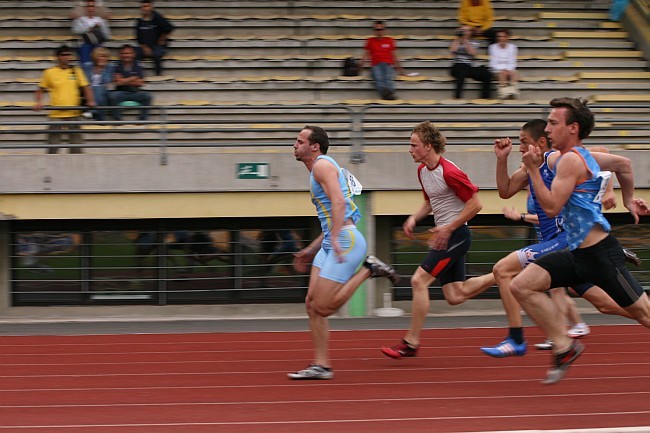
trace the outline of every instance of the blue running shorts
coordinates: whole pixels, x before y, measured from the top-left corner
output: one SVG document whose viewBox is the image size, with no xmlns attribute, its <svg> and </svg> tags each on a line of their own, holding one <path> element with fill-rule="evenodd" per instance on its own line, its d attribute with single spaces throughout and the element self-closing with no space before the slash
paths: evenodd
<svg viewBox="0 0 650 433">
<path fill-rule="evenodd" d="M 366 240 L 359 230 L 353 225 L 349 225 L 343 227 L 339 235 L 338 240 L 340 246 L 343 250 L 343 262 L 339 262 L 326 237 L 323 243 L 313 262 L 313 266 L 318 267 L 320 271 L 319 275 L 324 278 L 341 283 L 347 282 L 354 274 L 359 266 L 365 258 L 367 247 Z"/>
</svg>

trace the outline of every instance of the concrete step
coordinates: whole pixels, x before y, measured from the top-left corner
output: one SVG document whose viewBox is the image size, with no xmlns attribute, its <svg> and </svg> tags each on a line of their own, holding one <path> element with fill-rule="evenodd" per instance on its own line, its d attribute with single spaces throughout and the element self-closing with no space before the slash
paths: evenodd
<svg viewBox="0 0 650 433">
<path fill-rule="evenodd" d="M 247 79 L 234 78 L 230 80 L 219 77 L 199 77 L 177 80 L 160 77 L 160 81 L 148 83 L 147 88 L 153 93 L 156 100 L 171 103 L 190 100 L 203 101 L 214 103 L 235 101 L 244 102 L 252 99 L 271 101 L 299 101 L 306 103 L 313 101 L 329 101 L 347 99 L 370 99 L 376 97 L 371 80 L 366 77 L 299 77 L 284 76 L 270 80 L 264 77 L 251 77 Z M 583 80 L 573 77 L 548 77 L 534 80 L 524 76 L 520 84 L 521 98 L 527 100 L 537 100 L 568 95 L 587 97 L 597 94 L 641 94 L 650 90 L 650 80 L 645 79 L 637 80 L 624 79 L 614 80 Z M 418 81 L 404 79 L 396 80 L 397 95 L 408 100 L 428 99 L 435 100 L 448 99 L 452 96 L 453 80 L 449 75 L 434 77 L 417 77 Z M 37 80 L 31 79 L 21 83 L 10 83 L 0 84 L 0 88 L 5 102 L 17 102 L 31 99 Z M 471 99 L 478 96 L 478 83 L 469 80 L 466 86 L 466 97 Z"/>
<path fill-rule="evenodd" d="M 246 40 L 227 39 L 213 40 L 175 40 L 169 50 L 169 55 L 192 56 L 246 55 L 251 56 L 309 55 L 336 56 L 353 56 L 358 57 L 363 54 L 363 38 L 334 40 L 326 39 L 287 39 L 277 40 L 250 39 Z M 576 52 L 582 50 L 588 50 L 590 54 L 596 46 L 609 53 L 617 51 L 635 51 L 635 43 L 627 40 L 592 40 L 576 39 L 574 40 L 539 40 L 535 41 L 521 40 L 513 41 L 519 48 L 520 55 L 560 55 L 567 51 Z M 46 57 L 51 56 L 56 48 L 63 44 L 74 46 L 75 40 L 66 38 L 57 41 L 3 42 L 2 54 L 7 57 L 28 56 Z M 441 55 L 446 54 L 451 41 L 447 39 L 430 40 L 404 39 L 397 42 L 400 56 L 411 57 L 428 53 Z M 123 44 L 118 41 L 111 41 L 106 45 L 114 51 Z"/>
<path fill-rule="evenodd" d="M 242 17 L 233 20 L 222 16 L 214 19 L 186 19 L 174 21 L 176 28 L 173 38 L 198 38 L 213 35 L 234 37 L 244 35 L 275 36 L 327 35 L 331 34 L 342 35 L 369 34 L 374 19 L 366 17 L 333 16 L 329 19 L 318 16 L 307 16 L 299 18 L 276 17 L 278 18 Z M 547 35 L 553 30 L 612 31 L 620 30 L 620 25 L 608 30 L 603 24 L 607 22 L 602 20 L 582 20 L 576 21 L 562 20 L 554 21 L 540 20 L 534 15 L 526 16 L 496 17 L 494 28 L 509 28 L 514 35 Z M 2 35 L 18 37 L 27 36 L 40 36 L 46 38 L 54 36 L 71 36 L 70 21 L 65 19 L 58 20 L 46 19 L 0 19 L 3 28 Z M 390 35 L 431 35 L 431 29 L 451 36 L 458 25 L 456 14 L 443 17 L 427 18 L 396 17 L 388 23 Z M 110 24 L 113 37 L 133 37 L 133 20 L 111 20 Z"/>
<path fill-rule="evenodd" d="M 380 146 L 403 145 L 402 135 L 406 136 L 415 121 L 425 114 L 443 128 L 450 144 L 468 144 L 490 148 L 493 137 L 515 135 L 523 119 L 546 117 L 549 110 L 548 99 L 534 101 L 446 101 L 421 100 L 380 102 L 369 100 L 348 100 L 332 101 L 333 104 L 285 105 L 260 101 L 254 104 L 235 105 L 231 102 L 222 106 L 183 106 L 165 107 L 167 113 L 163 124 L 157 110 L 153 110 L 150 122 L 134 124 L 135 112 L 127 113 L 122 123 L 87 121 L 83 126 L 86 142 L 113 147 L 140 145 L 159 146 L 162 139 L 172 145 L 221 147 L 234 146 L 283 146 L 294 139 L 295 131 L 307 123 L 314 123 L 315 118 L 335 133 L 338 145 L 349 146 L 353 137 L 349 124 L 349 110 L 364 113 L 358 123 L 366 145 Z M 650 92 L 637 97 L 645 96 L 645 105 L 627 102 L 591 105 L 597 117 L 596 128 L 589 143 L 650 149 L 650 120 L 640 113 L 647 112 Z M 25 101 L 25 109 L 5 107 L 1 110 L 3 142 L 4 147 L 29 147 L 44 141 L 46 120 L 43 113 L 25 111 L 32 101 Z M 16 130 L 24 131 L 20 134 L 10 133 Z M 619 100 L 626 100 L 619 94 Z"/>
<path fill-rule="evenodd" d="M 241 149 L 287 148 L 294 142 L 296 133 L 305 124 L 294 124 L 278 125 L 276 129 L 251 128 L 247 125 L 241 125 L 248 132 L 236 131 L 218 133 L 185 125 L 178 125 L 173 129 L 166 129 L 164 136 L 158 131 L 149 131 L 141 125 L 125 124 L 118 128 L 105 126 L 91 125 L 82 127 L 84 142 L 103 148 L 132 148 L 157 147 L 164 145 L 180 148 L 225 148 L 232 147 Z M 488 151 L 492 150 L 494 139 L 500 137 L 516 137 L 522 121 L 496 127 L 477 122 L 462 129 L 453 123 L 435 122 L 443 131 L 449 145 L 470 145 L 477 149 Z M 636 131 L 622 128 L 614 130 L 601 130 L 599 126 L 589 138 L 589 145 L 604 145 L 610 148 L 630 148 L 650 150 L 650 144 L 647 138 L 650 127 L 646 126 L 644 130 Z M 374 131 L 366 131 L 363 135 L 363 142 L 365 146 L 384 148 L 392 146 L 408 146 L 407 136 L 416 122 L 412 121 L 400 127 L 376 127 Z M 46 141 L 46 127 L 42 126 L 20 134 L 7 134 L 3 141 L 5 149 L 24 149 L 37 148 Z M 352 136 L 341 127 L 338 131 L 327 124 L 331 137 L 336 140 L 337 147 L 351 147 L 358 136 Z M 278 132 L 278 128 L 286 128 L 283 133 Z"/>
<path fill-rule="evenodd" d="M 438 121 L 445 121 L 459 123 L 475 123 L 467 119 L 475 117 L 480 118 L 485 122 L 512 122 L 515 112 L 518 120 L 521 116 L 533 118 L 548 116 L 548 99 L 536 101 L 492 101 L 488 106 L 482 101 L 432 101 L 403 100 L 398 104 L 388 101 L 376 101 L 372 100 L 360 101 L 348 100 L 303 104 L 299 113 L 286 103 L 278 104 L 266 101 L 252 101 L 242 104 L 229 103 L 215 106 L 205 105 L 193 105 L 190 100 L 158 108 L 153 115 L 158 117 L 159 109 L 166 111 L 165 118 L 169 122 L 183 121 L 192 124 L 228 125 L 253 122 L 262 125 L 276 122 L 301 121 L 312 121 L 315 113 L 323 121 L 348 110 L 364 110 L 363 122 L 384 123 L 410 121 L 422 112 L 422 104 L 426 104 L 428 112 Z M 642 109 L 647 106 L 634 101 L 650 102 L 650 95 L 634 95 L 645 99 L 609 95 L 600 95 L 597 99 L 603 99 L 607 96 L 607 106 L 597 102 L 591 103 L 591 109 L 596 115 L 599 123 L 616 124 L 625 124 L 648 123 L 648 119 L 643 116 Z M 30 109 L 33 104 L 29 99 L 9 106 L 5 102 L 1 107 L 2 125 L 41 124 L 43 120 L 43 113 L 35 112 Z M 271 110 L 270 106 L 279 108 Z M 112 128 L 118 124 L 111 123 Z M 297 117 L 298 114 L 306 118 Z"/>
<path fill-rule="evenodd" d="M 149 77 L 146 88 L 161 95 L 165 93 L 202 94 L 207 97 L 209 92 L 220 92 L 246 90 L 254 91 L 267 90 L 290 91 L 305 91 L 309 92 L 328 89 L 329 93 L 344 92 L 365 87 L 372 88 L 372 81 L 368 76 L 348 77 L 331 77 L 290 76 L 286 75 L 273 77 L 261 76 L 235 77 L 205 76 L 171 77 L 167 76 Z M 616 87 L 643 90 L 649 88 L 650 82 L 647 78 L 647 71 L 628 74 L 611 74 L 605 79 L 586 73 L 584 80 L 579 76 L 553 76 L 547 75 L 535 77 L 531 76 L 521 78 L 520 88 L 525 91 L 543 87 L 572 88 L 576 90 L 584 86 L 594 89 L 599 88 L 598 83 L 603 83 L 603 88 L 607 88 L 604 81 L 612 81 L 612 86 Z M 417 91 L 446 88 L 451 89 L 454 79 L 448 75 L 435 76 L 399 77 L 396 81 L 397 89 Z M 8 94 L 17 93 L 32 92 L 39 81 L 38 78 L 12 80 L 8 83 L 0 83 L 0 90 Z M 477 84 L 470 81 L 470 85 Z"/>
<path fill-rule="evenodd" d="M 427 15 L 440 10 L 456 13 L 458 6 L 458 0 L 418 1 L 392 1 L 358 0 L 354 2 L 339 0 L 324 2 L 316 0 L 308 1 L 239 1 L 235 2 L 225 1 L 174 1 L 156 0 L 156 9 L 167 15 L 177 15 L 186 14 L 198 16 L 215 14 L 228 15 L 277 15 L 304 14 L 307 9 L 310 13 L 329 14 L 345 14 L 369 16 L 378 19 L 389 19 L 396 15 Z M 576 1 L 511 1 L 491 0 L 496 15 L 503 11 L 532 10 L 540 12 L 605 12 L 609 9 L 608 0 Z M 66 17 L 71 9 L 69 1 L 19 1 L 3 1 L 3 11 L 5 15 L 36 16 L 47 15 L 53 17 Z M 138 11 L 137 4 L 126 2 L 111 2 L 110 5 L 113 15 L 135 15 Z"/>
<path fill-rule="evenodd" d="M 223 56 L 215 59 L 176 60 L 172 58 L 165 60 L 165 74 L 174 77 L 207 76 L 238 77 L 249 77 L 255 75 L 270 77 L 292 75 L 320 77 L 335 77 L 341 75 L 343 59 L 347 56 L 331 56 L 337 58 L 309 58 L 297 59 L 285 58 L 269 59 Z M 527 56 L 519 56 L 518 69 L 522 77 L 549 76 L 571 76 L 582 72 L 607 70 L 613 72 L 645 72 L 646 62 L 640 58 L 606 59 L 562 60 L 562 56 L 555 56 L 554 59 L 542 60 L 531 59 Z M 52 65 L 51 61 L 43 59 L 42 61 L 5 61 L 0 71 L 0 82 L 12 79 L 40 78 L 42 71 Z M 449 55 L 441 55 L 438 59 L 414 58 L 401 58 L 401 64 L 406 71 L 418 73 L 422 76 L 438 76 L 447 74 L 452 62 Z M 146 60 L 143 64 L 148 75 L 153 75 L 153 66 Z M 483 63 L 487 64 L 486 56 L 482 56 Z M 367 69 L 364 74 L 369 74 Z"/>
</svg>

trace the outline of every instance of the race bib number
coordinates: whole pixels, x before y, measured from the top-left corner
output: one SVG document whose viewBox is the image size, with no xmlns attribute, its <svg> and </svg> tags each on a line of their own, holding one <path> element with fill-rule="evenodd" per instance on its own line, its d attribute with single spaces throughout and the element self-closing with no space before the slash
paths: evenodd
<svg viewBox="0 0 650 433">
<path fill-rule="evenodd" d="M 360 195 L 362 191 L 362 185 L 351 172 L 344 168 L 342 169 L 343 173 L 347 180 L 348 185 L 350 192 L 354 195 Z"/>
<path fill-rule="evenodd" d="M 605 192 L 609 183 L 612 179 L 612 173 L 609 171 L 600 171 L 597 176 L 601 180 L 600 187 L 598 192 L 594 198 L 594 203 L 601 203 Z"/>
</svg>

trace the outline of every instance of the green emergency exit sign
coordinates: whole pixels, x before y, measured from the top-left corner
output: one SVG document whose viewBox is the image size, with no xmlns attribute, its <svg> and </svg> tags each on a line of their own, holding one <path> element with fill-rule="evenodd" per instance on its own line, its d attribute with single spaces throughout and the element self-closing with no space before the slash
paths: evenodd
<svg viewBox="0 0 650 433">
<path fill-rule="evenodd" d="M 237 163 L 237 179 L 265 179 L 269 177 L 270 169 L 269 163 L 263 162 L 252 162 L 248 163 Z"/>
</svg>

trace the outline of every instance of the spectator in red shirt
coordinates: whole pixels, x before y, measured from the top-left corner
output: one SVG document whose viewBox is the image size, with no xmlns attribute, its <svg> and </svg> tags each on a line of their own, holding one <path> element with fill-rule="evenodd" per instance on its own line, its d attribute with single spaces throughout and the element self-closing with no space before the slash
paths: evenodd
<svg viewBox="0 0 650 433">
<path fill-rule="evenodd" d="M 396 99 L 394 80 L 396 71 L 403 75 L 403 70 L 400 64 L 396 51 L 396 44 L 393 38 L 384 36 L 386 27 L 383 21 L 376 21 L 374 24 L 374 36 L 367 39 L 365 46 L 365 53 L 360 65 L 362 69 L 370 60 L 371 72 L 375 88 L 382 99 L 391 100 Z"/>
</svg>

